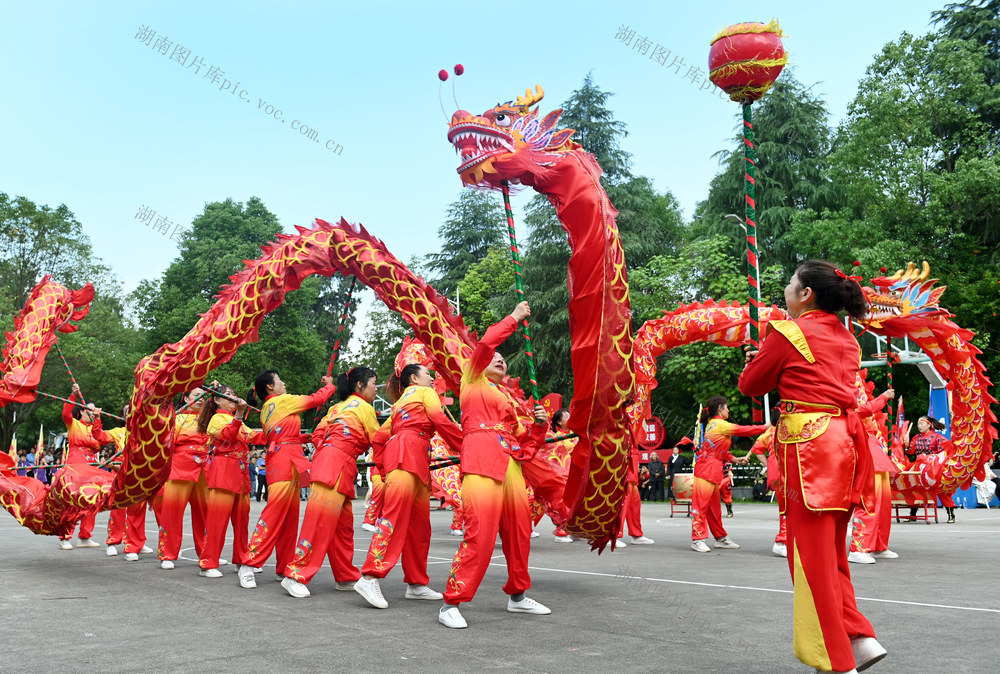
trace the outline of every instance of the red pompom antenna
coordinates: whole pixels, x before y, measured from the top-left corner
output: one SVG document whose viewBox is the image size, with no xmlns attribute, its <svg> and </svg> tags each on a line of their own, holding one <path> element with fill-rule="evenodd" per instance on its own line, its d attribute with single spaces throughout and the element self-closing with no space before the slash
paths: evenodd
<svg viewBox="0 0 1000 674">
<path fill-rule="evenodd" d="M 464 66 L 461 64 L 456 64 L 454 67 L 454 72 L 456 76 L 460 76 L 465 73 L 464 72 Z"/>
<path fill-rule="evenodd" d="M 449 76 L 449 74 L 446 70 L 442 69 L 441 69 L 438 74 L 439 79 L 442 83 L 443 82 L 447 80 Z"/>
<path fill-rule="evenodd" d="M 854 268 L 855 267 L 859 267 L 861 265 L 860 261 L 856 260 L 853 263 Z"/>
</svg>

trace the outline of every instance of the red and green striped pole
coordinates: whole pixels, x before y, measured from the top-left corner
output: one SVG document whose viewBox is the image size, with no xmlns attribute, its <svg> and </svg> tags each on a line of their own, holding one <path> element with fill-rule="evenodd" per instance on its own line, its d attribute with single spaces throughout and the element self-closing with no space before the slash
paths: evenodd
<svg viewBox="0 0 1000 674">
<path fill-rule="evenodd" d="M 512 259 L 514 269 L 516 290 L 519 302 L 524 300 L 524 292 L 520 261 L 512 210 L 510 199 L 509 183 L 505 179 L 501 184 L 508 229 Z M 525 340 L 525 354 L 527 358 L 528 370 L 528 376 L 531 387 L 532 398 L 536 401 L 540 399 L 538 391 L 532 344 L 528 322 L 525 318 L 522 322 L 521 331 Z"/>
<path fill-rule="evenodd" d="M 61 349 L 57 340 L 55 344 L 57 351 L 66 369 L 73 384 L 79 387 L 79 386 L 68 363 L 61 350 Z M 82 407 L 86 407 L 86 403 L 81 390 L 79 394 L 80 401 L 83 403 Z"/>
<path fill-rule="evenodd" d="M 892 346 L 891 337 L 886 337 L 886 357 L 888 384 L 888 388 L 894 389 L 893 380 L 893 371 Z M 891 454 L 891 449 L 893 441 L 894 426 L 893 419 L 893 403 L 889 402 L 887 409 L 887 433 L 888 443 L 887 449 Z"/>
<path fill-rule="evenodd" d="M 70 400 L 66 398 L 36 390 L 35 393 L 42 396 L 74 405 L 82 408 L 89 409 L 86 403 L 76 402 Z M 109 417 L 121 421 L 126 421 L 123 417 L 107 412 L 102 411 L 100 415 Z"/>
<path fill-rule="evenodd" d="M 745 162 L 745 221 L 747 244 L 747 275 L 749 296 L 750 334 L 751 345 L 755 349 L 759 349 L 759 315 L 760 299 L 758 255 L 756 229 L 755 184 L 755 163 L 754 136 L 752 120 L 752 101 L 744 101 L 743 105 L 744 156 Z M 763 423 L 763 409 L 760 398 L 752 397 L 753 422 L 757 424 Z"/>
<path fill-rule="evenodd" d="M 344 311 L 340 319 L 337 334 L 337 338 L 334 345 L 327 371 L 327 376 L 331 375 L 335 363 L 338 357 L 341 343 L 341 334 L 344 329 L 348 315 L 353 292 L 355 288 L 357 280 L 357 276 L 352 276 L 348 290 L 347 297 L 344 307 Z"/>
</svg>

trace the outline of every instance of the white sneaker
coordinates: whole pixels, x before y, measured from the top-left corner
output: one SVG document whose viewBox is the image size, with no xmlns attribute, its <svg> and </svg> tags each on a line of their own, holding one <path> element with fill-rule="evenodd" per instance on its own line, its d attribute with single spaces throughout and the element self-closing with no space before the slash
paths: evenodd
<svg viewBox="0 0 1000 674">
<path fill-rule="evenodd" d="M 848 555 L 848 560 L 850 563 L 867 564 L 872 564 L 876 563 L 875 557 L 866 552 L 854 551 L 850 551 Z"/>
<path fill-rule="evenodd" d="M 371 532 L 375 532 L 377 528 L 373 525 L 368 523 L 364 523 L 360 526 L 363 530 Z"/>
<path fill-rule="evenodd" d="M 516 602 L 511 598 L 508 599 L 507 612 L 522 613 L 540 615 L 546 615 L 551 614 L 551 610 L 540 603 L 528 597 L 524 597 L 521 601 Z"/>
<path fill-rule="evenodd" d="M 405 596 L 406 599 L 423 600 L 439 600 L 443 599 L 443 594 L 433 590 L 427 586 L 421 585 L 408 585 Z"/>
<path fill-rule="evenodd" d="M 856 637 L 851 639 L 852 650 L 855 658 L 857 671 L 862 671 L 886 657 L 887 653 L 886 649 L 874 638 L 870 637 Z"/>
<path fill-rule="evenodd" d="M 776 556 L 787 558 L 787 548 L 785 543 L 781 542 L 775 542 L 772 548 L 772 553 Z"/>
<path fill-rule="evenodd" d="M 350 591 L 354 590 L 355 585 L 357 581 L 348 581 L 344 582 L 336 582 L 335 591 Z"/>
<path fill-rule="evenodd" d="M 115 545 L 108 545 L 106 549 L 106 555 L 109 556 L 116 556 L 118 555 L 118 551 Z"/>
<path fill-rule="evenodd" d="M 874 552 L 872 556 L 877 559 L 895 559 L 899 557 L 898 554 L 890 550 L 886 549 L 886 550 Z"/>
<path fill-rule="evenodd" d="M 99 543 L 98 543 L 90 538 L 80 539 L 77 544 L 76 548 L 93 548 L 100 547 Z"/>
<path fill-rule="evenodd" d="M 463 530 L 459 529 L 451 529 L 449 533 L 453 536 L 464 536 L 464 534 Z"/>
<path fill-rule="evenodd" d="M 715 548 L 722 549 L 740 549 L 740 545 L 737 544 L 727 537 L 716 540 L 715 544 Z"/>
<path fill-rule="evenodd" d="M 212 569 L 199 569 L 199 576 L 209 578 L 219 578 L 223 576 L 222 572 L 217 568 Z"/>
<path fill-rule="evenodd" d="M 263 568 L 261 567 L 251 567 L 249 568 L 253 568 L 253 573 L 255 574 L 259 574 L 263 573 Z"/>
<path fill-rule="evenodd" d="M 378 579 L 367 579 L 363 577 L 355 583 L 354 590 L 360 594 L 372 607 L 383 609 L 388 608 L 388 604 L 382 595 Z"/>
<path fill-rule="evenodd" d="M 626 548 L 627 546 L 626 542 L 623 539 L 619 538 L 616 542 L 616 548 Z"/>
<path fill-rule="evenodd" d="M 72 550 L 73 546 L 69 539 L 60 539 L 58 545 L 58 549 L 63 550 Z"/>
<path fill-rule="evenodd" d="M 276 574 L 275 579 L 279 583 L 283 581 L 285 578 L 284 576 L 280 574 Z"/>
<path fill-rule="evenodd" d="M 654 540 L 649 538 L 645 536 L 631 536 L 631 543 L 634 545 L 650 545 L 654 544 Z"/>
<path fill-rule="evenodd" d="M 231 563 L 228 560 L 220 558 L 219 563 L 220 567 L 221 566 L 229 565 Z"/>
<path fill-rule="evenodd" d="M 691 549 L 697 552 L 703 553 L 707 553 L 712 552 L 704 539 L 692 542 Z"/>
<path fill-rule="evenodd" d="M 531 534 L 530 538 L 535 539 L 533 538 L 537 538 L 541 535 L 536 531 L 532 531 Z"/>
<path fill-rule="evenodd" d="M 149 554 L 154 552 L 154 550 L 147 546 L 145 544 L 139 551 L 140 554 Z"/>
<path fill-rule="evenodd" d="M 467 627 L 467 623 L 456 606 L 444 607 L 439 611 L 439 622 L 446 627 L 454 629 L 461 629 Z"/>
<path fill-rule="evenodd" d="M 310 597 L 310 591 L 306 585 L 298 581 L 288 577 L 286 577 L 281 581 L 281 585 L 292 597 L 299 598 L 306 598 Z"/>
<path fill-rule="evenodd" d="M 125 561 L 129 562 L 134 561 L 138 561 L 139 558 L 137 553 L 126 553 L 124 559 L 125 557 Z"/>
<path fill-rule="evenodd" d="M 572 543 L 574 539 L 568 535 L 566 536 L 554 536 L 555 542 L 562 543 Z"/>
<path fill-rule="evenodd" d="M 256 570 L 252 567 L 243 565 L 239 567 L 239 580 L 241 588 L 250 589 L 256 588 L 256 582 L 254 576 Z"/>
<path fill-rule="evenodd" d="M 162 560 L 160 564 L 160 568 L 164 570 L 171 570 L 175 568 L 173 560 Z"/>
</svg>

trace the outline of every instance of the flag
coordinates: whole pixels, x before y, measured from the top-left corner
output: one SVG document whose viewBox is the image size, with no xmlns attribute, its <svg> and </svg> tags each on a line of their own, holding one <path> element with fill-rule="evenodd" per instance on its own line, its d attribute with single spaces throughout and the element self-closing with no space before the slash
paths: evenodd
<svg viewBox="0 0 1000 674">
<path fill-rule="evenodd" d="M 9 456 L 14 459 L 15 463 L 17 462 L 18 456 L 16 434 L 12 438 L 10 447 L 8 453 Z"/>
</svg>

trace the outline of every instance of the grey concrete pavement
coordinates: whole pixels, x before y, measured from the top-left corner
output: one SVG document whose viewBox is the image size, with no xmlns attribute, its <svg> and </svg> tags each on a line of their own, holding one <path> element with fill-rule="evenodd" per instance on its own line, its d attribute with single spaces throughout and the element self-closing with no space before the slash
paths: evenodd
<svg viewBox="0 0 1000 674">
<path fill-rule="evenodd" d="M 439 602 L 405 600 L 401 570 L 395 569 L 382 584 L 390 609 L 372 609 L 354 592 L 336 592 L 328 569 L 313 579 L 311 599 L 291 599 L 275 580 L 273 558 L 254 590 L 243 590 L 231 570 L 221 579 L 199 578 L 189 536 L 175 571 L 161 571 L 154 555 L 143 555 L 137 563 L 105 555 L 104 548 L 59 551 L 54 538 L 34 536 L 6 514 L 0 515 L 0 671 L 266 671 L 436 671 L 524 670 L 542 672 L 638 671 L 661 672 L 809 672 L 791 653 L 792 595 L 786 561 L 770 554 L 777 518 L 774 505 L 736 505 L 736 516 L 724 522 L 742 550 L 698 554 L 689 550 L 690 526 L 688 518 L 670 518 L 665 504 L 643 504 L 644 532 L 657 543 L 596 555 L 584 543 L 556 544 L 548 518 L 539 526 L 531 557 L 533 587 L 529 595 L 552 608 L 551 616 L 509 614 L 500 587 L 507 578 L 500 549 L 475 600 L 462 609 L 470 628 L 449 631 L 436 623 Z M 958 510 L 958 524 L 894 524 L 890 546 L 901 558 L 851 568 L 861 609 L 871 620 L 890 655 L 870 672 L 979 672 L 995 668 L 1000 611 L 996 582 L 1000 544 L 1000 510 Z M 448 535 L 451 512 L 432 511 L 431 586 L 442 590 L 459 538 Z M 370 535 L 356 527 L 355 563 L 361 565 Z M 151 548 L 156 545 L 156 527 L 151 513 L 147 521 Z M 101 514 L 96 532 L 103 538 L 108 515 Z M 263 505 L 253 503 L 251 526 Z"/>
</svg>

